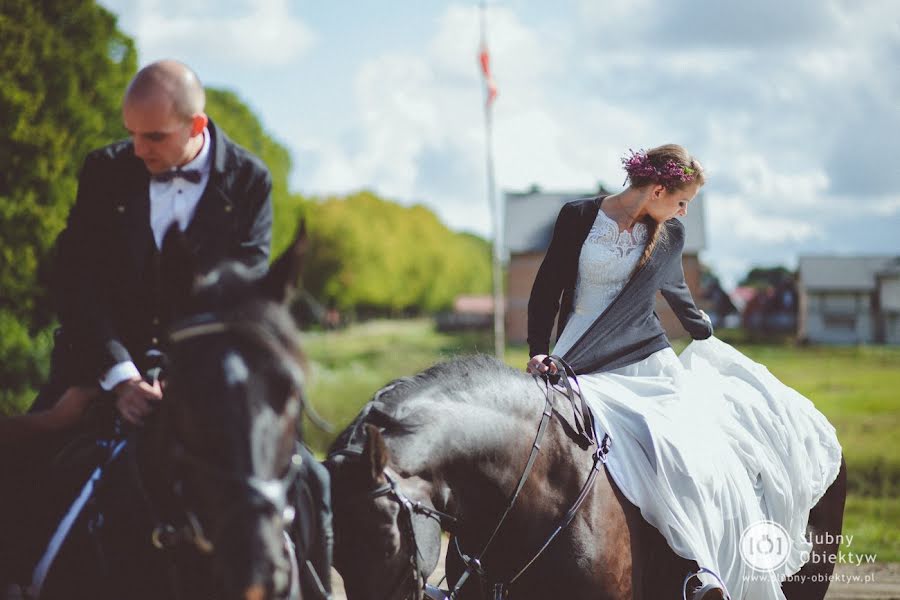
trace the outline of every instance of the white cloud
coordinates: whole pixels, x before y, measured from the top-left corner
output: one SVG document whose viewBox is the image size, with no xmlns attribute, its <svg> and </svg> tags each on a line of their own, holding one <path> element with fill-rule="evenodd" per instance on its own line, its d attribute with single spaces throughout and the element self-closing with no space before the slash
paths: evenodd
<svg viewBox="0 0 900 600">
<path fill-rule="evenodd" d="M 726 235 L 733 238 L 731 242 L 743 242 L 767 244 L 776 243 L 796 243 L 824 237 L 822 229 L 808 218 L 781 216 L 770 211 L 764 212 L 757 209 L 754 202 L 742 195 L 736 196 L 711 194 L 707 206 L 710 227 L 718 235 Z"/>
<path fill-rule="evenodd" d="M 484 167 L 485 143 L 482 83 L 477 61 L 479 38 L 477 7 L 456 6 L 450 6 L 437 21 L 438 28 L 426 51 L 418 55 L 386 54 L 365 59 L 357 72 L 355 87 L 357 113 L 351 125 L 356 141 L 350 149 L 321 144 L 329 153 L 307 181 L 313 190 L 348 190 L 367 185 L 387 196 L 406 202 L 424 201 L 452 226 L 489 234 L 490 218 L 487 206 Z M 496 172 L 501 187 L 523 187 L 540 180 L 544 185 L 572 185 L 591 181 L 590 173 L 573 169 L 563 158 L 566 142 L 565 128 L 543 94 L 546 84 L 541 81 L 563 65 L 542 35 L 523 25 L 513 11 L 492 7 L 489 46 L 500 94 L 496 102 L 495 125 Z M 430 179 L 442 179 L 435 172 L 441 165 L 426 165 L 428 156 L 439 155 L 448 158 L 447 168 L 461 173 L 463 182 L 444 182 L 444 188 L 429 186 Z"/>
<path fill-rule="evenodd" d="M 289 0 L 249 0 L 241 2 L 237 10 L 225 11 L 218 2 L 175 3 L 162 0 L 144 0 L 134 3 L 123 0 L 105 0 L 104 4 L 120 14 L 126 30 L 136 36 L 139 45 L 141 62 L 145 63 L 161 58 L 174 57 L 195 62 L 213 59 L 239 67 L 279 67 L 290 63 L 307 52 L 316 40 L 316 35 L 304 22 L 291 14 Z"/>
</svg>

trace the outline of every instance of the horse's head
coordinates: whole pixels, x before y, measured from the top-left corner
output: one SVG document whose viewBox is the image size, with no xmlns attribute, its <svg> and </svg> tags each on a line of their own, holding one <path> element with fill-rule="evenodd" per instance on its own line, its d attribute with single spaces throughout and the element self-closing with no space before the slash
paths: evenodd
<svg viewBox="0 0 900 600">
<path fill-rule="evenodd" d="M 425 582 L 439 560 L 441 527 L 438 514 L 434 511 L 430 494 L 432 485 L 421 477 L 402 477 L 389 467 L 389 452 L 379 429 L 373 424 L 357 424 L 364 435 L 360 447 L 345 448 L 332 452 L 326 464 L 331 474 L 334 521 L 334 564 L 343 579 L 348 599 L 402 600 L 421 599 Z"/>
<path fill-rule="evenodd" d="M 298 278 L 305 237 L 303 227 L 292 246 L 273 264 L 265 278 L 255 278 L 238 262 L 228 262 L 201 276 L 193 270 L 190 255 L 176 227 L 169 231 L 162 249 L 163 286 L 176 314 L 165 349 L 169 361 L 161 410 L 150 437 L 159 482 L 166 489 L 164 506 L 175 529 L 188 532 L 177 543 L 181 546 L 192 546 L 211 557 L 215 583 L 224 598 L 256 599 L 288 597 L 292 572 L 285 533 L 292 510 L 288 497 L 300 460 L 295 453 L 297 421 L 300 415 L 303 377 L 297 331 L 286 307 L 288 292 Z"/>
</svg>

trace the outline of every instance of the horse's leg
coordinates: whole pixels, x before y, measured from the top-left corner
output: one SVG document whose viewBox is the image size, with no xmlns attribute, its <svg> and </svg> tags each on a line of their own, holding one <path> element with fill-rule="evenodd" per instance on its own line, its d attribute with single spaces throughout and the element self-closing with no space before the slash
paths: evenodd
<svg viewBox="0 0 900 600">
<path fill-rule="evenodd" d="M 842 457 L 840 469 L 837 477 L 817 504 L 810 512 L 807 533 L 813 541 L 812 556 L 818 560 L 811 559 L 788 581 L 782 584 L 782 589 L 788 600 L 822 600 L 825 596 L 834 568 L 833 560 L 838 550 L 837 538 L 842 531 L 842 525 L 847 486 L 846 465 Z"/>
</svg>

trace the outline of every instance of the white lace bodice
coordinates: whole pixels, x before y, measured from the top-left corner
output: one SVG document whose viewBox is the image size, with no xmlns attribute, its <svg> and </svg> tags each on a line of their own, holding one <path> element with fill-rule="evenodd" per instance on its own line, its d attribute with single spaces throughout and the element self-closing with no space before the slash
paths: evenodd
<svg viewBox="0 0 900 600">
<path fill-rule="evenodd" d="M 581 250 L 575 294 L 574 309 L 575 314 L 590 314 L 595 317 L 607 307 L 622 289 L 637 265 L 647 242 L 648 233 L 647 228 L 643 223 L 637 222 L 631 231 L 620 231 L 616 222 L 600 210 Z"/>
<path fill-rule="evenodd" d="M 648 233 L 646 225 L 640 222 L 636 223 L 630 231 L 620 231 L 617 222 L 600 210 L 581 249 L 575 293 L 573 314 L 554 348 L 554 354 L 561 355 L 580 337 L 583 332 L 612 302 L 624 287 L 637 265 L 647 243 Z"/>
</svg>

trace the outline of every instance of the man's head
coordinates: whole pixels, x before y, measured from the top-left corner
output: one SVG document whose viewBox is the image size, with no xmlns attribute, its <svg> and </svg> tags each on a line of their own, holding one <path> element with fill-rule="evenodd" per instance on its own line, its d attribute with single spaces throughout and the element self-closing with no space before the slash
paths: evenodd
<svg viewBox="0 0 900 600">
<path fill-rule="evenodd" d="M 194 72 L 184 64 L 171 60 L 164 60 L 150 64 L 139 71 L 128 86 L 123 103 L 123 121 L 133 140 L 135 153 L 143 161 L 151 174 L 157 174 L 189 162 L 199 152 L 202 142 L 201 134 L 208 121 L 205 111 L 205 95 L 202 85 Z"/>
</svg>

